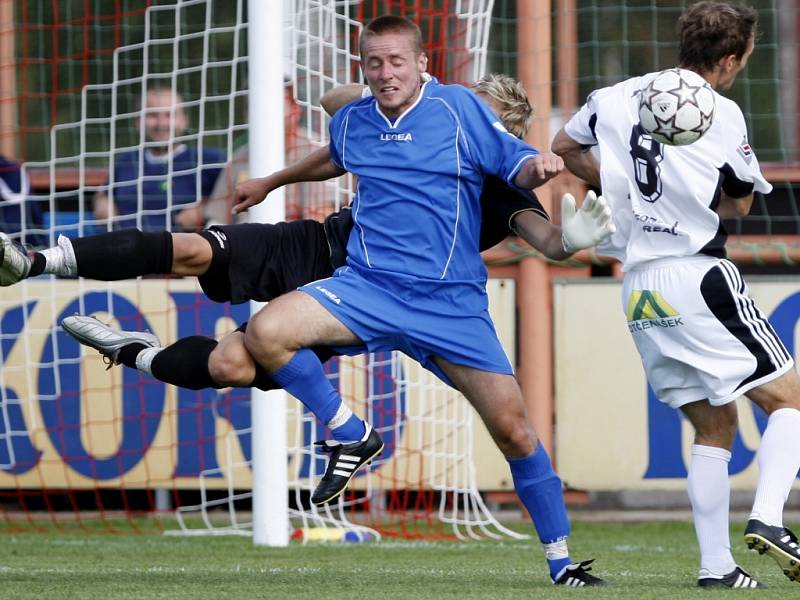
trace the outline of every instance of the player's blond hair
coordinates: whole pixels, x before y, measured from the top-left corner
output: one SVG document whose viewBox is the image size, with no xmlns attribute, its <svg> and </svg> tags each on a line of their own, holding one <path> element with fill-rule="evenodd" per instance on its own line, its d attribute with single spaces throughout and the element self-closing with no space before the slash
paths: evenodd
<svg viewBox="0 0 800 600">
<path fill-rule="evenodd" d="M 398 33 L 410 36 L 412 48 L 416 55 L 423 53 L 424 51 L 421 32 L 418 26 L 414 22 L 407 18 L 393 15 L 385 15 L 374 19 L 365 26 L 361 33 L 359 43 L 360 55 L 363 60 L 367 40 L 372 37 L 376 37 L 389 33 Z"/>
<path fill-rule="evenodd" d="M 499 116 L 508 131 L 517 137 L 522 138 L 526 135 L 534 117 L 534 109 L 529 100 L 526 91 L 520 82 L 510 76 L 503 74 L 493 73 L 483 77 L 470 87 L 473 91 L 484 95 L 495 101 L 501 108 Z"/>
</svg>

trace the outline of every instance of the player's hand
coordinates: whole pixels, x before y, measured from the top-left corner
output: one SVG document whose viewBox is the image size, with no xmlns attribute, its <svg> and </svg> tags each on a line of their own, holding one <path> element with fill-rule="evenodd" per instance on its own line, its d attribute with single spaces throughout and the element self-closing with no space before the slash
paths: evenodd
<svg viewBox="0 0 800 600">
<path fill-rule="evenodd" d="M 580 209 L 576 210 L 576 200 L 569 192 L 562 197 L 562 245 L 565 251 L 571 254 L 579 250 L 593 246 L 610 236 L 616 229 L 612 219 L 612 211 L 604 197 L 598 196 L 592 191 L 588 191 Z"/>
<path fill-rule="evenodd" d="M 183 209 L 176 214 L 174 218 L 175 224 L 185 229 L 198 230 L 202 228 L 205 219 L 202 208 L 198 202 L 197 204 Z"/>
<path fill-rule="evenodd" d="M 559 174 L 564 170 L 564 163 L 561 157 L 551 152 L 542 152 L 527 162 L 525 167 L 530 170 L 529 172 L 533 179 L 533 185 L 530 186 L 531 189 L 542 185 Z"/>
<path fill-rule="evenodd" d="M 245 181 L 237 185 L 233 193 L 232 202 L 232 214 L 238 214 L 248 210 L 252 206 L 258 204 L 264 200 L 268 194 L 279 186 L 273 185 L 269 176 L 262 178 L 256 178 Z"/>
</svg>

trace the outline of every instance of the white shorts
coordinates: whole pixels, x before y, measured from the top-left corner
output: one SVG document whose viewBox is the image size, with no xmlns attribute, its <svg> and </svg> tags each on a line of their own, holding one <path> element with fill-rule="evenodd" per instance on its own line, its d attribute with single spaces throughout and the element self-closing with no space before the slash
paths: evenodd
<svg viewBox="0 0 800 600">
<path fill-rule="evenodd" d="M 752 388 L 777 378 L 793 366 L 793 360 L 767 320 L 749 296 L 748 289 L 735 265 L 727 260 L 703 256 L 653 261 L 629 271 L 624 278 L 622 299 L 630 330 L 644 365 L 648 381 L 659 400 L 675 408 L 704 399 L 717 406 L 729 403 Z"/>
</svg>

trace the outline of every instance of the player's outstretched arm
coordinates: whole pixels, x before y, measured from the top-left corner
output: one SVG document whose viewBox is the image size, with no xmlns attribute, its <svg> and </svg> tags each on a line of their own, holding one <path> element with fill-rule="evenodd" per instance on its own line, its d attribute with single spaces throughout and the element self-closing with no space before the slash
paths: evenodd
<svg viewBox="0 0 800 600">
<path fill-rule="evenodd" d="M 236 186 L 233 196 L 233 214 L 238 214 L 263 201 L 270 192 L 280 187 L 293 183 L 309 181 L 322 181 L 338 177 L 345 172 L 333 163 L 331 159 L 329 148 L 325 146 L 314 151 L 301 160 L 281 170 L 262 178 L 251 179 Z"/>
<path fill-rule="evenodd" d="M 544 152 L 526 161 L 521 168 L 514 180 L 515 185 L 523 189 L 533 189 L 542 185 L 559 174 L 564 168 L 564 162 L 560 157 L 550 152 Z"/>
<path fill-rule="evenodd" d="M 590 184 L 596 187 L 601 187 L 599 164 L 593 155 L 585 148 L 569 136 L 562 127 L 556 135 L 551 145 L 552 152 L 558 155 L 562 158 L 567 169 L 575 175 Z"/>
<path fill-rule="evenodd" d="M 343 106 L 362 97 L 363 91 L 366 86 L 362 84 L 354 84 L 339 85 L 325 93 L 320 99 L 320 105 L 330 117 Z"/>
<path fill-rule="evenodd" d="M 534 211 L 524 211 L 517 214 L 513 220 L 513 230 L 530 245 L 551 260 L 562 260 L 570 256 L 563 249 L 561 243 L 561 229 Z"/>
<path fill-rule="evenodd" d="M 580 209 L 576 209 L 574 196 L 566 193 L 562 199 L 562 227 L 556 226 L 533 211 L 520 212 L 515 216 L 513 226 L 518 235 L 550 260 L 564 260 L 579 250 L 596 245 L 615 231 L 611 211 L 603 197 L 596 196 L 594 192 L 589 191 Z"/>
</svg>

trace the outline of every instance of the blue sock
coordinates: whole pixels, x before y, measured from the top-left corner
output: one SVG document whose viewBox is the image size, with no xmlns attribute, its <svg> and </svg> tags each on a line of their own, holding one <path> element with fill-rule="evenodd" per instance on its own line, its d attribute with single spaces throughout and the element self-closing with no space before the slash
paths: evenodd
<svg viewBox="0 0 800 600">
<path fill-rule="evenodd" d="M 331 429 L 334 439 L 343 442 L 360 441 L 364 436 L 366 432 L 366 425 L 364 421 L 354 414 L 351 413 L 345 423 L 337 427 L 331 427 Z"/>
<path fill-rule="evenodd" d="M 516 492 L 532 519 L 539 538 L 542 544 L 550 544 L 566 539 L 570 533 L 570 525 L 566 510 L 561 481 L 553 469 L 547 452 L 539 441 L 533 453 L 527 457 L 516 459 L 508 459 Z M 571 562 L 568 556 L 548 559 L 551 576 L 555 576 L 562 568 Z"/>
<path fill-rule="evenodd" d="M 303 403 L 326 426 L 334 417 L 342 404 L 342 400 L 325 375 L 322 364 L 312 350 L 302 349 L 293 356 L 291 360 L 272 375 L 273 379 L 283 388 Z M 342 441 L 360 440 L 365 432 L 364 422 L 353 414 L 344 424 L 332 430 L 335 439 Z"/>
</svg>

